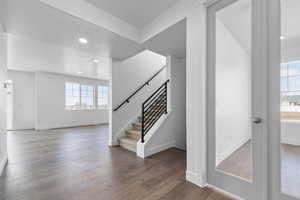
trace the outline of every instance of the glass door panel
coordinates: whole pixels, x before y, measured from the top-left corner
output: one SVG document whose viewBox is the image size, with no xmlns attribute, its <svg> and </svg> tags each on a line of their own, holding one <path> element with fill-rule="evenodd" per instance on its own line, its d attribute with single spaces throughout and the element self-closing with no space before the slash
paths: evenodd
<svg viewBox="0 0 300 200">
<path fill-rule="evenodd" d="M 266 196 L 266 160 L 267 151 L 265 147 L 266 139 L 266 124 L 263 118 L 266 116 L 266 110 L 262 107 L 267 98 L 264 95 L 267 89 L 261 84 L 265 80 L 263 75 L 266 68 L 262 55 L 264 42 L 262 42 L 263 29 L 262 0 L 219 0 L 208 7 L 207 28 L 207 45 L 208 95 L 207 123 L 208 129 L 208 183 L 242 198 L 251 200 L 256 199 L 265 200 Z"/>
<path fill-rule="evenodd" d="M 216 135 L 215 140 L 215 150 L 216 168 L 226 173 L 239 177 L 248 181 L 252 180 L 253 161 L 252 156 L 252 144 L 251 139 L 252 135 L 251 124 L 251 0 L 239 0 L 224 8 L 216 12 L 215 23 L 216 42 L 215 45 L 215 132 Z"/>
<path fill-rule="evenodd" d="M 281 191 L 284 195 L 281 199 L 300 199 L 300 30 L 299 26 L 300 22 L 300 0 L 283 0 L 281 3 L 281 34 L 280 38 L 281 42 L 281 68 L 280 66 L 281 90 L 281 130 L 280 137 L 281 135 L 280 147 L 281 155 L 280 159 L 281 165 L 280 175 L 281 179 Z"/>
</svg>

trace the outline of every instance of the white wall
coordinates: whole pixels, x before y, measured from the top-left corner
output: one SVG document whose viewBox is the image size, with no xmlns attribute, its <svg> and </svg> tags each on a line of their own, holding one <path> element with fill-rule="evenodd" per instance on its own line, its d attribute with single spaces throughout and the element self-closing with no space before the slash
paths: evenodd
<svg viewBox="0 0 300 200">
<path fill-rule="evenodd" d="M 145 142 L 144 144 L 140 143 L 138 145 L 138 152 L 143 151 L 140 157 L 145 157 L 166 149 L 172 147 L 176 147 L 183 150 L 186 150 L 186 65 L 185 60 L 180 60 L 174 57 L 168 57 L 168 72 L 170 79 L 168 86 L 169 89 L 168 94 L 168 115 L 158 122 L 156 123 L 162 123 L 158 126 L 153 126 L 154 132 L 151 131 L 146 135 Z M 149 134 L 149 137 L 146 136 Z M 143 147 L 141 146 L 146 145 Z"/>
<path fill-rule="evenodd" d="M 247 53 L 246 49 L 234 38 L 229 30 L 224 26 L 222 22 L 217 19 L 216 22 L 216 95 L 216 163 L 219 163 L 244 144 L 250 139 L 250 108 L 251 104 L 250 100 L 251 98 L 250 93 L 251 89 L 250 82 L 250 57 Z M 230 51 L 228 51 L 228 47 L 230 47 Z"/>
<path fill-rule="evenodd" d="M 5 165 L 7 161 L 7 148 L 6 127 L 6 93 L 4 87 L 4 82 L 6 78 L 6 58 L 5 60 L 6 53 L 6 39 L 1 20 L 0 23 L 0 176 L 2 172 Z"/>
<path fill-rule="evenodd" d="M 163 67 L 165 66 L 166 62 L 166 58 L 163 56 L 154 53 L 150 51 L 145 51 L 141 53 L 126 60 L 113 63 L 112 70 L 112 103 L 114 108 L 122 102 L 126 98 L 131 94 L 146 81 Z M 150 84 L 141 91 L 131 100 L 129 104 L 126 104 L 121 108 L 119 110 L 112 113 L 112 120 L 111 127 L 112 131 L 110 144 L 112 145 L 117 144 L 117 136 L 123 128 L 127 125 L 129 121 L 135 117 L 141 112 L 141 108 L 142 102 L 146 100 L 163 82 L 167 80 L 166 70 L 163 70 Z"/>
<path fill-rule="evenodd" d="M 187 58 L 186 56 L 187 66 L 186 76 L 187 84 L 187 106 L 186 110 L 187 114 L 187 164 L 186 179 L 191 182 L 199 186 L 204 187 L 206 186 L 207 178 L 207 166 L 206 123 L 206 11 L 202 1 L 198 1 L 189 11 L 187 17 Z"/>
<path fill-rule="evenodd" d="M 13 100 L 12 127 L 8 127 L 13 130 L 26 129 L 35 129 L 35 73 L 13 71 L 9 70 L 7 73 L 7 78 L 13 82 Z"/>
<path fill-rule="evenodd" d="M 35 117 L 36 129 L 44 129 L 57 128 L 78 126 L 87 125 L 101 124 L 108 123 L 109 119 L 109 110 L 83 110 L 75 111 L 65 110 L 65 82 L 76 82 L 84 84 L 96 85 L 101 84 L 107 84 L 108 86 L 108 81 L 102 81 L 93 79 L 79 78 L 80 77 L 67 76 L 49 73 L 37 72 L 35 80 L 36 92 L 36 113 Z"/>
<path fill-rule="evenodd" d="M 281 143 L 286 144 L 296 145 L 300 145 L 300 133 L 299 135 L 300 129 L 300 122 L 296 120 L 295 121 L 291 120 L 284 120 L 282 121 L 281 122 Z"/>
</svg>

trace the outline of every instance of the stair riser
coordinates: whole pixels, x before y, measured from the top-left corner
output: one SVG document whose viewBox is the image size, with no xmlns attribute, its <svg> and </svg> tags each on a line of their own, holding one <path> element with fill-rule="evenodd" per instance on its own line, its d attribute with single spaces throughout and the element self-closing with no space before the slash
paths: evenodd
<svg viewBox="0 0 300 200">
<path fill-rule="evenodd" d="M 139 140 L 140 138 L 140 133 L 130 132 L 131 131 L 126 131 L 125 133 L 127 136 L 136 140 Z"/>
<path fill-rule="evenodd" d="M 135 125 L 135 123 L 132 127 L 134 130 L 141 131 L 141 125 Z"/>
<path fill-rule="evenodd" d="M 140 139 L 140 136 L 135 134 L 126 134 L 127 136 L 137 141 Z"/>
<path fill-rule="evenodd" d="M 120 144 L 120 146 L 130 151 L 136 152 L 136 145 L 131 144 L 127 143 L 121 141 Z"/>
</svg>

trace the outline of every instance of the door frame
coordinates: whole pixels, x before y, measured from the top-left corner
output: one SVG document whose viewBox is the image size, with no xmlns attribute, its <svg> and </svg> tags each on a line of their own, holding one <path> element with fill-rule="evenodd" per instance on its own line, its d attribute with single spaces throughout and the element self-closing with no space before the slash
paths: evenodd
<svg viewBox="0 0 300 200">
<path fill-rule="evenodd" d="M 251 59 L 253 68 L 252 67 L 252 82 L 251 86 L 252 90 L 252 105 L 259 109 L 252 110 L 252 115 L 262 118 L 263 122 L 260 126 L 252 125 L 252 140 L 255 146 L 259 146 L 260 150 L 253 148 L 253 180 L 252 184 L 239 178 L 233 176 L 229 176 L 224 173 L 217 170 L 215 164 L 215 145 L 214 147 L 215 131 L 214 129 L 215 119 L 214 113 L 215 109 L 214 99 L 215 91 L 215 60 L 214 62 L 215 48 L 209 48 L 209 45 L 215 46 L 215 31 L 214 22 L 210 20 L 215 20 L 214 15 L 216 11 L 225 7 L 239 0 L 213 0 L 213 1 L 206 3 L 207 9 L 207 42 L 206 46 L 207 50 L 207 135 L 207 176 L 208 184 L 226 191 L 243 198 L 247 198 L 265 200 L 268 198 L 268 186 L 267 188 L 268 178 L 267 162 L 268 156 L 267 136 L 268 130 L 268 111 L 267 107 L 268 103 L 268 89 L 267 85 L 268 79 L 268 44 L 267 40 L 268 34 L 267 0 L 252 0 L 252 38 L 251 40 L 253 49 Z M 218 182 L 213 180 L 218 178 L 226 178 L 226 185 L 218 184 Z M 255 76 L 255 82 L 253 80 Z"/>
</svg>

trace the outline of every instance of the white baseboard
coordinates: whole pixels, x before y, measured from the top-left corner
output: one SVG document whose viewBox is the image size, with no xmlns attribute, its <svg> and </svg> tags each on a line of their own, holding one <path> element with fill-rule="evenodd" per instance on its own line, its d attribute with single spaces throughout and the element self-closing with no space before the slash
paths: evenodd
<svg viewBox="0 0 300 200">
<path fill-rule="evenodd" d="M 92 126 L 96 126 L 107 125 L 110 123 L 106 123 L 106 122 L 104 123 L 95 123 L 82 125 L 66 126 L 49 127 L 35 128 L 36 131 L 43 131 L 50 130 L 63 129 L 76 128 L 80 128 Z"/>
<path fill-rule="evenodd" d="M 155 146 L 148 150 L 147 149 L 144 155 L 146 157 L 150 156 L 162 151 L 169 149 L 173 147 L 175 147 L 175 143 L 177 142 L 174 141 L 173 141 L 163 144 Z"/>
<path fill-rule="evenodd" d="M 300 146 L 300 141 L 299 140 L 287 139 L 282 139 L 281 142 L 281 144 L 286 144 L 291 145 Z"/>
<path fill-rule="evenodd" d="M 2 160 L 1 159 L 0 166 L 0 176 L 1 176 L 4 170 L 6 165 L 7 165 L 8 161 L 8 157 L 6 154 Z"/>
<path fill-rule="evenodd" d="M 230 147 L 230 148 L 225 151 L 220 155 L 216 159 L 216 164 L 217 166 L 223 161 L 240 148 L 250 140 L 251 140 L 250 136 L 245 138 L 235 145 Z"/>
<path fill-rule="evenodd" d="M 110 147 L 119 146 L 119 143 L 117 141 L 109 140 L 108 144 Z"/>
<path fill-rule="evenodd" d="M 204 178 L 199 174 L 198 173 L 187 170 L 186 173 L 186 180 L 202 188 L 206 187 L 207 183 L 206 185 L 206 179 Z"/>
<path fill-rule="evenodd" d="M 246 200 L 238 196 L 224 190 L 212 185 L 208 184 L 207 183 L 207 187 L 217 191 L 223 194 L 224 194 L 224 195 L 237 200 Z"/>
</svg>

